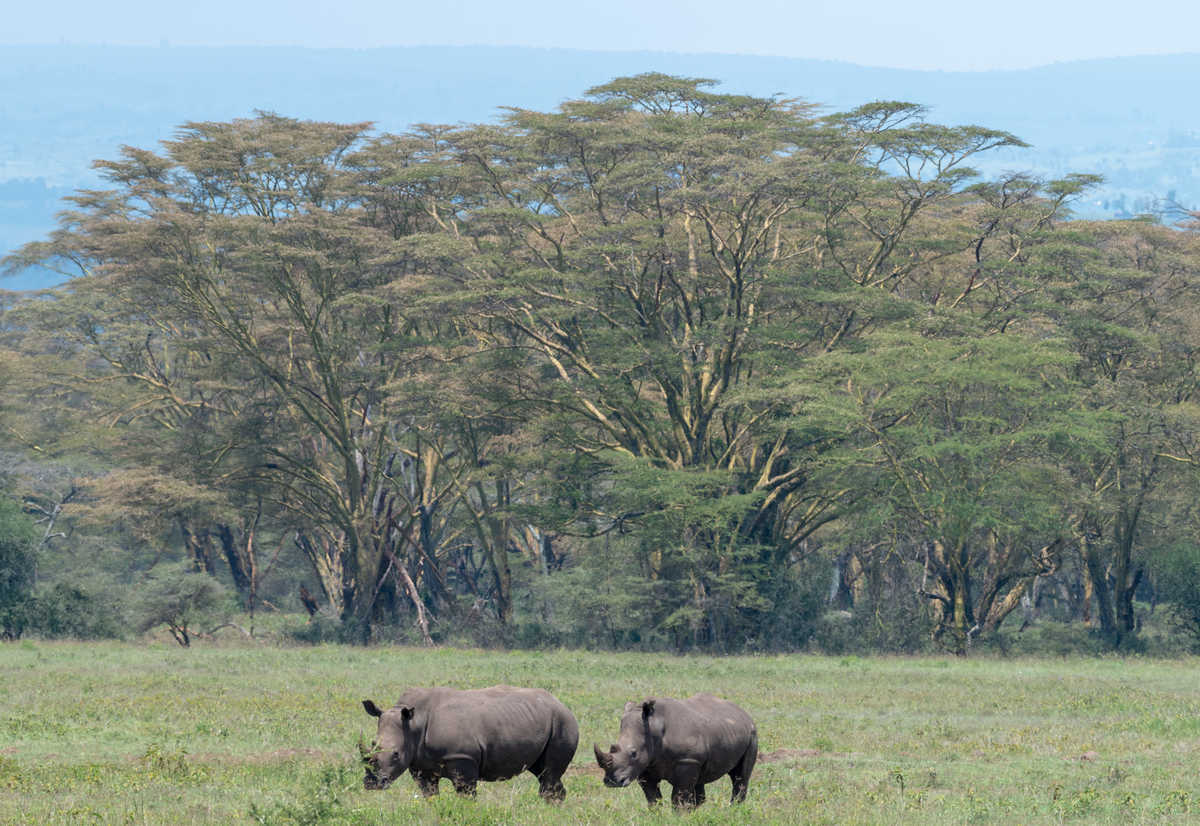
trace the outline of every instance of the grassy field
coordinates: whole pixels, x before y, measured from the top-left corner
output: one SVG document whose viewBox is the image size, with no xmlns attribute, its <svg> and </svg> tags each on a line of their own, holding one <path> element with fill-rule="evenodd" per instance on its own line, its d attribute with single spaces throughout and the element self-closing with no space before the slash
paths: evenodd
<svg viewBox="0 0 1200 826">
<path fill-rule="evenodd" d="M 855 658 L 788 656 L 710 658 L 631 654 L 328 647 L 259 647 L 248 643 L 195 646 L 19 642 L 0 646 L 0 823 L 545 824 L 676 823 L 671 807 L 650 813 L 638 789 L 605 789 L 591 755 L 591 741 L 612 742 L 623 702 L 653 694 L 684 696 L 704 689 L 736 701 L 756 717 L 761 753 L 745 807 L 730 808 L 728 780 L 709 786 L 709 803 L 684 819 L 689 823 L 1200 823 L 1200 660 Z M 481 784 L 477 801 L 457 799 L 447 788 L 433 801 L 419 800 L 407 775 L 384 792 L 364 792 L 354 743 L 373 734 L 374 722 L 360 709 L 364 697 L 390 706 L 404 685 L 437 683 L 473 688 L 500 682 L 548 688 L 577 714 L 582 742 L 566 781 L 568 799 L 558 809 L 541 803 L 530 775 L 505 783 Z"/>
</svg>

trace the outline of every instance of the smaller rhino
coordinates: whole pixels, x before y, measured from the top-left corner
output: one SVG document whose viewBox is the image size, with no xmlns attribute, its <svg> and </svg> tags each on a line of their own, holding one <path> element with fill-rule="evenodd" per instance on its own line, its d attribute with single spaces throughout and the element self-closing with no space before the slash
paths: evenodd
<svg viewBox="0 0 1200 826">
<path fill-rule="evenodd" d="M 729 774 L 732 782 L 732 803 L 744 802 L 758 751 L 756 726 L 750 716 L 738 706 L 709 694 L 701 693 L 687 699 L 650 698 L 641 703 L 627 702 L 621 721 L 618 741 L 605 753 L 594 743 L 595 758 L 605 773 L 604 784 L 611 787 L 625 787 L 637 779 L 651 807 L 661 801 L 659 782 L 665 780 L 673 786 L 672 803 L 678 809 L 691 809 L 705 802 L 705 785 Z"/>
</svg>

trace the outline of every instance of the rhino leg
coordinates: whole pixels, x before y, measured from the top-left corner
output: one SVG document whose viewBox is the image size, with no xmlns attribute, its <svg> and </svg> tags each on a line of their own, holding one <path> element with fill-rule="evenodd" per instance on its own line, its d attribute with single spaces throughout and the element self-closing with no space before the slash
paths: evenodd
<svg viewBox="0 0 1200 826">
<path fill-rule="evenodd" d="M 732 784 L 732 790 L 731 803 L 743 803 L 747 794 L 749 780 L 757 758 L 757 742 L 756 737 L 752 737 L 750 745 L 739 762 L 730 773 Z"/>
<path fill-rule="evenodd" d="M 548 803 L 560 803 L 566 798 L 566 791 L 560 777 L 556 776 L 552 777 L 548 772 L 544 771 L 539 777 L 539 796 Z"/>
<path fill-rule="evenodd" d="M 529 771 L 539 779 L 539 796 L 548 803 L 560 803 L 565 799 L 566 793 L 562 780 L 562 776 L 566 766 L 548 765 L 547 755 L 544 751 L 542 756 L 529 767 Z"/>
<path fill-rule="evenodd" d="M 529 766 L 529 771 L 537 777 L 540 785 L 539 794 L 547 803 L 560 803 L 565 799 L 566 793 L 562 778 L 574 755 L 578 735 L 573 738 L 563 737 L 552 737 L 537 760 Z"/>
<path fill-rule="evenodd" d="M 703 784 L 698 784 L 695 788 L 695 805 L 698 807 L 705 802 L 706 798 L 705 788 Z"/>
<path fill-rule="evenodd" d="M 662 796 L 659 785 L 659 781 L 643 776 L 639 778 L 639 782 L 647 801 L 648 805 L 652 807 L 660 803 Z"/>
<path fill-rule="evenodd" d="M 473 761 L 466 759 L 448 761 L 445 765 L 445 776 L 451 780 L 457 793 L 464 796 L 475 797 L 479 773 L 478 767 Z"/>
<path fill-rule="evenodd" d="M 693 785 L 679 785 L 673 787 L 672 798 L 672 804 L 677 810 L 684 811 L 693 809 L 698 805 L 696 795 L 696 787 Z"/>
<path fill-rule="evenodd" d="M 422 796 L 427 798 L 437 795 L 439 791 L 439 776 L 431 772 L 419 771 L 415 769 L 410 769 L 410 772 L 414 779 Z"/>
<path fill-rule="evenodd" d="M 673 788 L 672 797 L 672 802 L 675 808 L 682 810 L 693 809 L 697 804 L 696 793 L 698 782 L 700 778 L 700 767 L 698 761 L 688 759 L 677 762 L 669 779 Z"/>
</svg>

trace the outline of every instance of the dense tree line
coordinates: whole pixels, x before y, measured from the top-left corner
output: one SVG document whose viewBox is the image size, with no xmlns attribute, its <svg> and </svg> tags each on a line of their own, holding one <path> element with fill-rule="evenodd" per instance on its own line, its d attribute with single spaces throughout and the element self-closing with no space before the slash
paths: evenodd
<svg viewBox="0 0 1200 826">
<path fill-rule="evenodd" d="M 465 625 L 507 640 L 718 649 L 803 647 L 818 629 L 843 620 L 880 647 L 909 648 L 928 635 L 956 652 L 993 633 L 1018 608 L 1096 624 L 1107 645 L 1128 645 L 1139 629 L 1135 600 L 1185 599 L 1197 515 L 1192 505 L 1200 423 L 1193 399 L 1199 342 L 1197 235 L 1151 222 L 1073 222 L 1068 205 L 1094 178 L 981 180 L 970 165 L 977 156 L 1022 142 L 1001 130 L 933 125 L 918 106 L 883 101 L 831 116 L 795 100 L 714 94 L 704 80 L 646 75 L 616 80 L 550 112 L 511 110 L 495 125 L 421 126 L 401 135 L 373 135 L 369 125 L 302 122 L 270 114 L 224 123 L 188 123 L 158 152 L 132 148 L 97 166 L 110 188 L 74 194 L 56 232 L 9 263 L 50 262 L 73 275 L 66 287 L 4 308 L 0 370 L 7 455 L 40 469 L 12 480 L 48 533 L 61 518 L 111 537 L 144 567 L 169 556 L 226 581 L 249 609 L 304 584 L 305 602 L 361 641 L 399 621 L 430 641 Z"/>
</svg>

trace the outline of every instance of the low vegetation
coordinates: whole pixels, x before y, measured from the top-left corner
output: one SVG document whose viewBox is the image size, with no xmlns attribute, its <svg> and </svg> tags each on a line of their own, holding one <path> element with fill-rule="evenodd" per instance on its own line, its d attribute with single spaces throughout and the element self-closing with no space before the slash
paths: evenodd
<svg viewBox="0 0 1200 826">
<path fill-rule="evenodd" d="M 709 800 L 687 823 L 1181 823 L 1193 820 L 1200 801 L 1200 704 L 1195 691 L 1196 660 L 1093 658 L 876 658 L 803 656 L 680 657 L 648 654 L 324 646 L 291 648 L 208 641 L 185 650 L 165 638 L 153 644 L 21 642 L 0 647 L 4 702 L 0 708 L 0 822 L 24 824 L 130 823 L 313 824 L 677 823 L 672 811 L 648 812 L 638 789 L 604 789 L 590 753 L 591 741 L 611 742 L 623 701 L 654 694 L 685 695 L 704 689 L 735 700 L 757 718 L 762 751 L 745 808 L 730 808 L 726 780 L 709 788 Z M 433 801 L 420 800 L 407 776 L 385 792 L 364 792 L 355 743 L 375 730 L 359 704 L 364 696 L 390 702 L 405 685 L 439 683 L 470 688 L 499 682 L 547 687 L 577 714 L 582 732 L 579 752 L 565 780 L 569 796 L 561 808 L 546 807 L 537 797 L 537 782 L 527 775 L 509 783 L 481 784 L 478 800 L 461 800 L 446 792 Z"/>
</svg>

